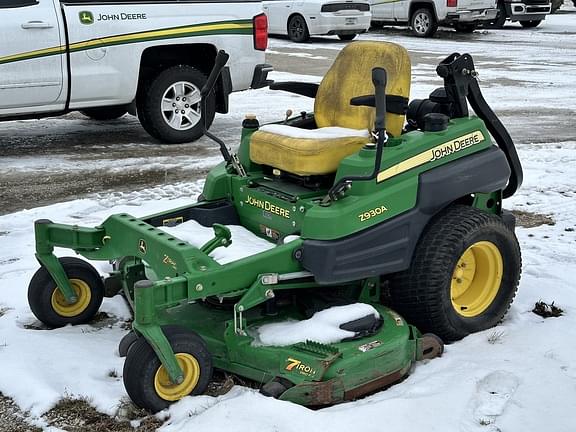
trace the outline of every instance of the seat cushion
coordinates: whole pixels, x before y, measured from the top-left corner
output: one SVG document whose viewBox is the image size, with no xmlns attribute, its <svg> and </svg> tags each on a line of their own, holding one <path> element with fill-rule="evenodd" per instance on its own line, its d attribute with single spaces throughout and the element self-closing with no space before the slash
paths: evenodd
<svg viewBox="0 0 576 432">
<path fill-rule="evenodd" d="M 370 141 L 368 130 L 351 129 L 339 127 L 328 127 L 310 130 L 283 125 L 264 125 L 252 135 L 250 146 L 250 157 L 253 162 L 274 167 L 281 170 L 302 176 L 327 174 L 335 172 L 342 159 L 360 150 L 364 145 Z"/>
<path fill-rule="evenodd" d="M 374 86 L 372 82 L 372 68 L 377 67 L 383 67 L 387 73 L 386 94 L 409 98 L 411 75 L 410 59 L 406 50 L 397 44 L 386 42 L 359 41 L 350 43 L 340 52 L 330 69 L 324 77 L 318 89 L 314 105 L 315 120 L 318 127 L 337 126 L 352 128 L 373 128 L 375 113 L 374 108 L 350 105 L 350 99 L 357 96 L 374 94 Z M 396 137 L 400 136 L 404 123 L 404 115 L 387 113 L 386 118 L 386 128 L 389 135 Z"/>
</svg>

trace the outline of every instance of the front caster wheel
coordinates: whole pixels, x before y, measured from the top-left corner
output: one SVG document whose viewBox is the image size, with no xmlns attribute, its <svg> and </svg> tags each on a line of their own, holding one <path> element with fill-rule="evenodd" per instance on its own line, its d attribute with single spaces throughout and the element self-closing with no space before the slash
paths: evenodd
<svg viewBox="0 0 576 432">
<path fill-rule="evenodd" d="M 28 301 L 33 314 L 41 321 L 49 327 L 60 327 L 70 324 L 76 325 L 88 322 L 95 316 L 103 300 L 104 290 L 102 279 L 97 271 L 89 263 L 74 257 L 58 258 L 76 294 L 77 301 L 71 304 L 67 303 L 59 289 L 46 269 L 42 267 L 35 273 L 30 282 L 28 289 Z"/>
<path fill-rule="evenodd" d="M 128 350 L 123 371 L 123 378 L 126 391 L 135 404 L 140 407 L 154 413 L 166 408 L 172 403 L 181 399 L 186 396 L 202 394 L 206 389 L 212 377 L 212 358 L 203 339 L 195 333 L 176 326 L 166 326 L 163 330 L 176 356 L 178 362 L 184 373 L 184 378 L 181 383 L 175 384 L 171 382 L 166 370 L 145 338 L 138 338 Z"/>
<path fill-rule="evenodd" d="M 477 209 L 461 205 L 455 205 L 442 212 L 432 220 L 418 243 L 409 269 L 394 276 L 390 281 L 391 306 L 423 332 L 432 332 L 446 341 L 458 340 L 472 333 L 487 329 L 499 323 L 509 308 L 517 290 L 521 271 L 521 254 L 515 234 L 500 218 Z"/>
</svg>

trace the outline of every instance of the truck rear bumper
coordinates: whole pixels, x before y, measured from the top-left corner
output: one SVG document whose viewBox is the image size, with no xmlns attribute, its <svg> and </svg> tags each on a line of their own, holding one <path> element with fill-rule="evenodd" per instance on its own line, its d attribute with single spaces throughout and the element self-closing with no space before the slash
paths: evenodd
<svg viewBox="0 0 576 432">
<path fill-rule="evenodd" d="M 498 11 L 495 8 L 493 9 L 467 10 L 459 11 L 455 13 L 449 13 L 446 18 L 445 22 L 449 24 L 460 23 L 471 23 L 485 21 L 490 21 L 495 19 Z"/>
<path fill-rule="evenodd" d="M 538 4 L 510 3 L 506 3 L 507 14 L 511 21 L 536 20 L 541 20 L 545 19 L 546 15 L 550 14 L 551 10 L 551 4 Z"/>
<path fill-rule="evenodd" d="M 311 35 L 353 34 L 363 33 L 367 31 L 370 25 L 371 16 L 370 12 L 347 11 L 338 13 L 323 13 L 308 17 L 309 29 Z"/>
</svg>

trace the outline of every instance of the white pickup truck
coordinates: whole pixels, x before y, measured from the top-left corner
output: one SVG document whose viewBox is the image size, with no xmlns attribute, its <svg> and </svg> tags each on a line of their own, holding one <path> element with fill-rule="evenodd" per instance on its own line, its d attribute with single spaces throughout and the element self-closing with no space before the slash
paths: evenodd
<svg viewBox="0 0 576 432">
<path fill-rule="evenodd" d="M 430 37 L 434 35 L 439 25 L 453 26 L 457 31 L 468 33 L 474 31 L 478 25 L 491 22 L 495 19 L 498 12 L 495 0 L 372 0 L 372 26 L 377 27 L 386 24 L 408 24 L 416 36 L 423 37 Z"/>
<path fill-rule="evenodd" d="M 77 110 L 99 120 L 118 118 L 127 112 L 137 114 L 142 125 L 148 133 L 165 143 L 179 143 L 195 140 L 202 135 L 202 115 L 210 125 L 216 112 L 228 112 L 229 92 L 265 86 L 267 72 L 272 68 L 264 63 L 267 41 L 267 19 L 260 0 L 93 0 L 0 0 L 0 120 L 54 116 Z M 217 51 L 222 49 L 230 53 L 230 59 L 207 103 L 205 113 L 200 108 L 200 91 L 213 66 Z"/>
</svg>

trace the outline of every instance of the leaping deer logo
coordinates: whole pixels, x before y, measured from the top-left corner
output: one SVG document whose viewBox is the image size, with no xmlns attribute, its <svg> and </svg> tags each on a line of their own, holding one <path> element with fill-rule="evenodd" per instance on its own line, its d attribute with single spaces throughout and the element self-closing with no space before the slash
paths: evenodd
<svg viewBox="0 0 576 432">
<path fill-rule="evenodd" d="M 88 11 L 80 11 L 79 14 L 80 22 L 87 25 L 95 23 L 94 22 L 94 18 L 92 13 Z"/>
</svg>

